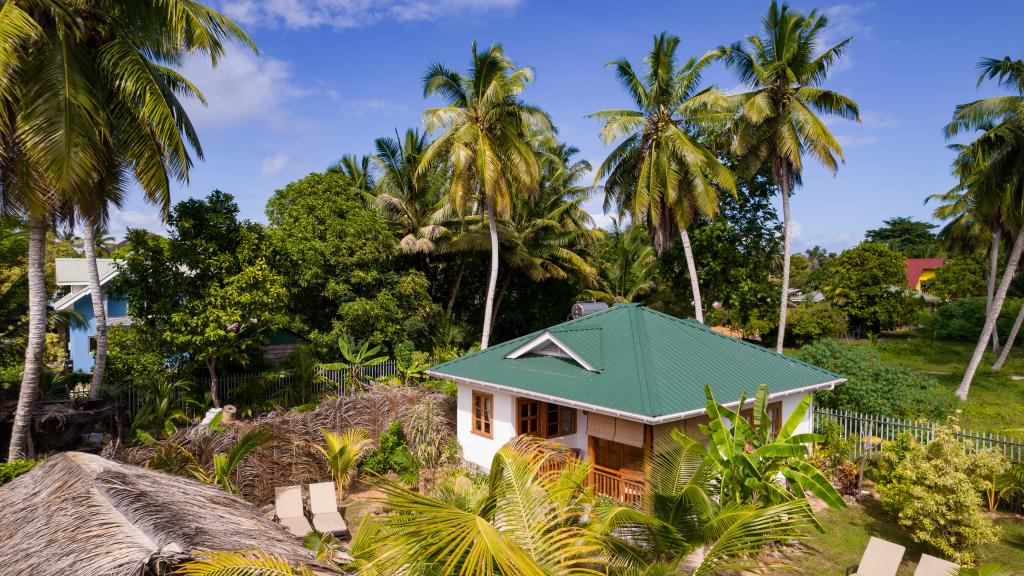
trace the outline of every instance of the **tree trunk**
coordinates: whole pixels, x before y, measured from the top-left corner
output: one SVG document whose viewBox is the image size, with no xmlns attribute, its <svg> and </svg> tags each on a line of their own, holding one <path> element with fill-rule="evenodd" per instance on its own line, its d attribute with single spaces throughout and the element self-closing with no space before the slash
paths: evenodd
<svg viewBox="0 0 1024 576">
<path fill-rule="evenodd" d="M 700 323 L 704 324 L 701 296 L 695 261 L 688 232 L 685 227 L 681 226 L 680 231 L 681 242 L 684 250 L 693 297 L 693 301 L 695 317 Z"/>
<path fill-rule="evenodd" d="M 105 301 L 105 295 L 101 286 L 96 258 L 95 241 L 95 231 L 96 223 L 90 219 L 86 219 L 83 223 L 83 242 L 96 331 L 95 339 L 96 345 L 94 363 L 89 391 L 89 398 L 94 399 L 99 398 L 104 375 L 107 356 L 107 321 Z"/>
<path fill-rule="evenodd" d="M 215 408 L 220 408 L 221 406 L 219 397 L 218 380 L 216 370 L 216 359 L 209 359 L 205 361 L 208 369 L 210 384 L 211 400 Z"/>
<path fill-rule="evenodd" d="M 980 337 L 956 394 L 962 400 L 966 401 L 973 378 L 980 363 L 994 328 L 1020 259 L 1022 250 L 1024 250 L 1024 227 L 1017 231 L 1013 246 L 1001 280 L 997 290 L 994 295 L 992 305 L 989 311 Z"/>
<path fill-rule="evenodd" d="M 487 195 L 485 202 L 490 235 L 491 255 L 490 272 L 488 282 L 481 340 L 481 350 L 486 349 L 489 344 L 497 277 L 499 269 L 499 241 L 495 210 L 494 199 Z"/>
<path fill-rule="evenodd" d="M 788 175 L 783 172 L 782 177 L 776 179 L 781 191 L 783 208 L 784 226 L 784 247 L 782 280 L 779 322 L 776 347 L 776 353 L 783 353 L 784 339 L 787 316 L 789 282 L 791 258 L 791 243 L 792 227 L 790 211 L 790 183 Z"/>
<path fill-rule="evenodd" d="M 459 269 L 455 280 L 453 284 L 446 310 L 447 318 L 452 318 L 454 307 L 464 272 L 466 263 L 466 257 L 464 254 L 460 259 Z"/>
<path fill-rule="evenodd" d="M 998 266 L 999 252 L 1001 240 L 1001 229 L 997 226 L 993 232 L 993 236 L 992 245 L 990 249 L 989 272 L 987 281 L 986 310 L 987 315 L 991 310 L 992 303 L 998 272 Z M 999 354 L 1000 348 L 998 330 L 994 328 L 991 339 L 993 353 Z"/>
<path fill-rule="evenodd" d="M 1002 368 L 1008 358 L 1017 335 L 1024 319 L 1024 305 L 1022 305 L 1017 315 L 1011 330 L 999 356 L 997 360 L 992 367 L 993 370 L 998 370 Z M 993 334 L 997 331 L 993 329 Z"/>
<path fill-rule="evenodd" d="M 42 373 L 45 342 L 47 303 L 45 275 L 46 224 L 43 219 L 35 216 L 29 216 L 28 272 L 29 322 L 23 374 L 17 407 L 12 428 L 8 459 L 12 460 L 26 457 L 31 443 L 31 428 L 34 403 L 38 395 Z"/>
<path fill-rule="evenodd" d="M 500 307 L 509 285 L 512 276 L 511 271 L 503 278 L 502 284 L 497 293 L 492 313 L 492 320 L 491 329 L 493 333 L 493 327 L 499 312 Z"/>
</svg>

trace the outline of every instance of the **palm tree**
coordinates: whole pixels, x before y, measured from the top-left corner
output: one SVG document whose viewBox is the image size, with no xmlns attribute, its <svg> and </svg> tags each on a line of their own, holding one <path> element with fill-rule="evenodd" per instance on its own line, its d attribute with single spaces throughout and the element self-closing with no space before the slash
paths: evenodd
<svg viewBox="0 0 1024 576">
<path fill-rule="evenodd" d="M 947 137 L 953 137 L 966 131 L 983 130 L 982 134 L 960 150 L 954 172 L 961 177 L 962 186 L 976 206 L 985 206 L 983 213 L 990 214 L 998 207 L 1001 226 L 1008 230 L 1016 230 L 1012 247 L 1000 282 L 994 294 L 980 337 L 957 392 L 958 397 L 965 400 L 992 333 L 1024 250 L 1024 215 L 1020 209 L 1024 200 L 1024 123 L 1024 61 L 1006 58 L 1001 60 L 983 59 L 979 64 L 980 71 L 979 84 L 988 79 L 997 81 L 999 85 L 1016 91 L 1016 95 L 988 98 L 957 106 L 953 119 L 946 128 Z"/>
<path fill-rule="evenodd" d="M 590 169 L 589 162 L 572 160 L 579 150 L 560 144 L 551 150 L 540 152 L 541 177 L 536 196 L 515 198 L 508 217 L 499 217 L 500 238 L 507 270 L 496 296 L 492 314 L 492 322 L 497 318 L 503 298 L 514 274 L 523 274 L 535 282 L 542 282 L 546 280 L 574 278 L 586 286 L 596 286 L 597 270 L 587 262 L 584 251 L 593 246 L 592 218 L 581 205 L 589 198 L 591 188 L 579 185 L 579 181 Z"/>
<path fill-rule="evenodd" d="M 764 36 L 748 36 L 747 45 L 739 42 L 721 49 L 722 56 L 743 84 L 751 87 L 751 91 L 731 97 L 738 110 L 734 144 L 747 174 L 753 175 L 767 163 L 782 197 L 784 224 L 784 246 L 780 312 L 776 348 L 780 354 L 783 350 L 788 298 L 792 232 L 790 196 L 795 186 L 801 183 L 804 153 L 809 154 L 834 173 L 843 157 L 842 147 L 818 114 L 828 114 L 859 121 L 858 105 L 850 98 L 821 87 L 833 66 L 843 57 L 850 38 L 817 54 L 822 32 L 828 19 L 814 10 L 805 16 L 773 1 L 763 22 Z"/>
<path fill-rule="evenodd" d="M 611 62 L 620 83 L 638 108 L 597 111 L 590 116 L 605 122 L 600 134 L 606 144 L 622 140 L 595 173 L 595 183 L 605 177 L 605 210 L 615 204 L 621 217 L 628 211 L 634 220 L 646 224 L 654 249 L 660 255 L 673 241 L 677 229 L 685 254 L 693 295 L 695 317 L 703 323 L 703 312 L 697 272 L 687 229 L 697 213 L 711 219 L 718 213 L 721 189 L 736 195 L 735 181 L 732 174 L 697 137 L 699 131 L 722 122 L 720 106 L 724 101 L 722 93 L 713 88 L 699 89 L 703 69 L 716 58 L 717 53 L 707 53 L 699 59 L 691 58 L 679 67 L 675 54 L 679 41 L 678 37 L 662 33 L 654 38 L 654 45 L 646 60 L 648 70 L 642 77 L 638 76 L 629 61 L 624 58 Z"/>
<path fill-rule="evenodd" d="M 159 205 L 165 215 L 170 201 L 170 179 L 186 180 L 192 163 L 191 151 L 202 157 L 198 140 L 178 96 L 202 98 L 197 89 L 171 67 L 192 53 L 208 56 L 213 64 L 224 54 L 226 40 L 239 40 L 253 46 L 243 31 L 225 16 L 196 2 L 181 0 L 123 2 L 108 0 L 87 3 L 14 0 L 3 3 L 0 27 L 6 43 L 0 57 L 0 133 L 5 154 L 1 166 L 4 193 L 3 208 L 20 210 L 29 220 L 29 334 L 22 382 L 9 451 L 11 459 L 25 455 L 32 404 L 38 394 L 45 328 L 44 252 L 47 222 L 70 207 L 84 215 L 100 214 L 104 193 L 98 179 L 120 169 L 141 185 L 147 199 Z"/>
<path fill-rule="evenodd" d="M 485 350 L 489 344 L 499 260 L 498 216 L 507 215 L 515 198 L 535 191 L 540 177 L 540 169 L 528 138 L 535 130 L 552 131 L 550 119 L 542 110 L 522 102 L 520 95 L 534 76 L 531 68 L 517 68 L 498 43 L 481 52 L 473 42 L 471 63 L 468 75 L 464 76 L 440 64 L 429 66 L 424 79 L 424 96 L 439 94 L 447 103 L 444 107 L 427 109 L 423 116 L 427 131 L 442 130 L 424 153 L 417 173 L 421 173 L 443 154 L 451 168 L 449 202 L 462 214 L 464 208 L 474 202 L 484 207 L 483 213 L 488 223 L 491 259 L 480 347 Z"/>
<path fill-rule="evenodd" d="M 372 157 L 367 155 L 359 156 L 346 154 L 328 168 L 328 172 L 337 172 L 347 177 L 351 188 L 362 195 L 363 199 L 369 203 L 373 201 L 372 191 L 375 185 L 372 167 Z"/>
<path fill-rule="evenodd" d="M 618 220 L 613 219 L 613 227 L 598 244 L 598 288 L 586 291 L 592 297 L 610 304 L 618 302 L 633 302 L 653 291 L 656 287 L 657 262 L 646 231 L 639 226 L 631 225 L 623 230 Z"/>
<path fill-rule="evenodd" d="M 379 209 L 390 222 L 399 240 L 399 247 L 405 254 L 432 254 L 435 250 L 437 240 L 448 231 L 443 224 L 448 214 L 444 200 L 444 193 L 447 187 L 447 170 L 443 163 L 437 162 L 418 171 L 420 159 L 429 144 L 427 135 L 411 128 L 400 138 L 398 134 L 393 138 L 378 138 L 375 142 L 376 153 L 372 158 L 379 172 L 374 189 L 375 198 Z"/>
<path fill-rule="evenodd" d="M 350 474 L 355 468 L 361 458 L 372 443 L 367 432 L 359 428 L 350 428 L 344 433 L 339 433 L 327 430 L 321 430 L 324 441 L 323 446 L 316 444 L 312 445 L 325 459 L 334 479 L 339 500 L 344 498 L 346 489 L 350 480 Z"/>
</svg>

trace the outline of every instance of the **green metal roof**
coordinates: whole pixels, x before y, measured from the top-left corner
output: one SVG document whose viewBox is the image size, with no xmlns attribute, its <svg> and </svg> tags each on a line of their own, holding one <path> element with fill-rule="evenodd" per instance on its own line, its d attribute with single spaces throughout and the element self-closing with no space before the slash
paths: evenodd
<svg viewBox="0 0 1024 576">
<path fill-rule="evenodd" d="M 720 403 L 736 402 L 744 391 L 750 398 L 761 383 L 767 385 L 771 395 L 831 384 L 843 379 L 838 375 L 747 342 L 717 333 L 694 320 L 680 319 L 634 304 L 623 304 L 520 337 L 433 367 L 429 372 L 436 377 L 467 380 L 521 391 L 653 420 L 704 409 L 704 385 L 709 384 Z M 545 333 L 549 333 L 597 371 L 588 371 L 573 359 L 529 354 L 513 359 L 506 356 Z"/>
</svg>

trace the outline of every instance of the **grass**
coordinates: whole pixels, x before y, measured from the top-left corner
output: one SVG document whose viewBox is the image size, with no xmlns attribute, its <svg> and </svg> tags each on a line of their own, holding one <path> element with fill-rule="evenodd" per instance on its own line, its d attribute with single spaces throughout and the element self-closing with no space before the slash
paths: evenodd
<svg viewBox="0 0 1024 576">
<path fill-rule="evenodd" d="M 815 531 L 803 540 L 804 552 L 788 559 L 795 569 L 795 573 L 810 576 L 832 576 L 844 574 L 847 567 L 858 563 L 870 537 L 875 536 L 905 546 L 907 550 L 898 576 L 911 576 L 923 552 L 937 556 L 941 555 L 925 546 L 912 541 L 908 533 L 883 512 L 877 500 L 870 499 L 861 505 L 855 505 L 839 510 L 826 509 L 818 513 L 818 518 L 826 532 L 822 534 Z M 978 551 L 977 564 L 994 562 L 1013 569 L 1024 565 L 1024 522 L 1020 517 L 1004 516 L 994 520 L 1001 532 L 999 542 L 986 546 Z"/>
<path fill-rule="evenodd" d="M 960 425 L 967 430 L 1000 433 L 1024 437 L 1024 412 L 1021 408 L 1021 400 L 1024 396 L 1024 380 L 1013 380 L 1012 375 L 1024 376 L 1024 345 L 1014 349 L 1002 371 L 992 371 L 990 367 L 996 358 L 990 352 L 985 355 L 970 389 L 967 402 L 961 408 Z M 934 340 L 920 335 L 916 332 L 902 332 L 882 335 L 874 346 L 883 360 L 921 373 L 933 378 L 954 392 L 958 387 L 974 348 L 973 343 Z M 858 346 L 871 346 L 867 340 L 850 340 L 851 344 Z"/>
</svg>

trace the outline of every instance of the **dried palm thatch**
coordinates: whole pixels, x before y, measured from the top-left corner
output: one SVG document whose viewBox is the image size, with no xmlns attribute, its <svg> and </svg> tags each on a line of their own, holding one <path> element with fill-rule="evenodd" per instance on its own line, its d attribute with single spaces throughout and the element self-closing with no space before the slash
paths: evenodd
<svg viewBox="0 0 1024 576">
<path fill-rule="evenodd" d="M 338 574 L 320 563 L 287 532 L 259 513 L 252 505 L 215 487 L 161 472 L 139 468 L 77 451 L 55 455 L 0 489 L 0 510 L 4 510 L 0 530 L 4 558 L 3 573 L 42 576 L 144 576 L 168 574 L 173 567 L 203 551 L 258 549 L 327 574 Z"/>
<path fill-rule="evenodd" d="M 158 443 L 124 449 L 108 448 L 103 455 L 124 462 L 180 474 L 188 474 L 187 467 L 194 462 L 208 469 L 215 453 L 228 451 L 238 438 L 254 427 L 262 428 L 270 434 L 271 441 L 244 460 L 236 469 L 234 481 L 246 500 L 261 505 L 273 502 L 275 487 L 331 480 L 331 475 L 323 456 L 313 445 L 323 441 L 321 430 L 343 432 L 353 427 L 365 429 L 374 440 L 394 421 L 398 420 L 405 428 L 414 411 L 410 409 L 429 397 L 439 404 L 451 403 L 447 397 L 429 388 L 401 387 L 375 385 L 368 392 L 354 396 L 333 397 L 325 400 L 314 409 L 306 412 L 275 411 L 251 421 L 237 422 L 221 433 L 202 425 L 189 427 Z M 443 422 L 436 432 L 438 438 L 451 438 L 453 434 L 451 422 Z"/>
</svg>

